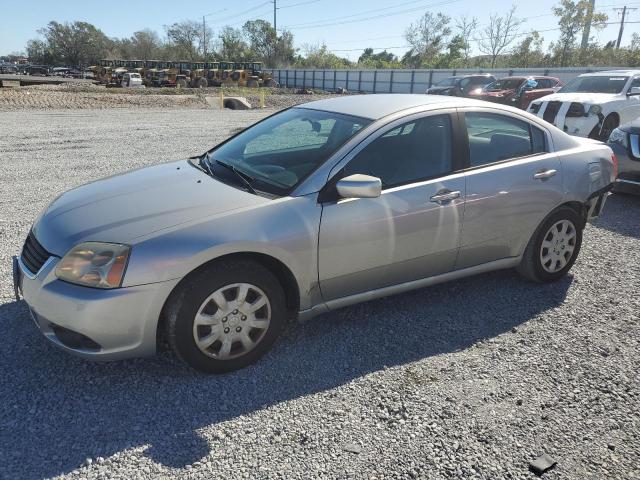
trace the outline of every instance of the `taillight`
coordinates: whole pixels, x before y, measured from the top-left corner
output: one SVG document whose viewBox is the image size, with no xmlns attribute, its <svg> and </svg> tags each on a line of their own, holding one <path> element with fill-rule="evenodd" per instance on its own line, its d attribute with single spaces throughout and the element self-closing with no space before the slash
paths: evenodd
<svg viewBox="0 0 640 480">
<path fill-rule="evenodd" d="M 616 155 L 614 154 L 616 153 L 612 153 L 613 170 L 614 174 L 614 178 L 617 178 L 618 174 L 618 160 Z"/>
</svg>

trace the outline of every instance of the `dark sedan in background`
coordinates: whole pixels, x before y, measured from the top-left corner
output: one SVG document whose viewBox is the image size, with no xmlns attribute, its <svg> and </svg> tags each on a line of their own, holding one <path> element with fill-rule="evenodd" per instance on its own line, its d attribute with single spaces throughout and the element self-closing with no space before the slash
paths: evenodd
<svg viewBox="0 0 640 480">
<path fill-rule="evenodd" d="M 640 194 L 640 118 L 632 122 L 627 123 L 613 130 L 609 138 L 608 143 L 616 155 L 618 159 L 619 170 L 618 179 L 615 189 L 617 191 Z"/>
<path fill-rule="evenodd" d="M 474 74 L 470 75 L 454 76 L 443 79 L 438 82 L 427 90 L 426 93 L 429 94 L 468 97 L 474 90 L 480 90 L 489 84 L 495 82 L 495 76 L 488 74 Z"/>
<path fill-rule="evenodd" d="M 484 87 L 481 91 L 471 92 L 471 97 L 479 99 L 512 106 L 526 110 L 530 102 L 538 98 L 554 93 L 564 85 L 557 77 L 537 76 L 514 76 L 500 79 Z"/>
</svg>

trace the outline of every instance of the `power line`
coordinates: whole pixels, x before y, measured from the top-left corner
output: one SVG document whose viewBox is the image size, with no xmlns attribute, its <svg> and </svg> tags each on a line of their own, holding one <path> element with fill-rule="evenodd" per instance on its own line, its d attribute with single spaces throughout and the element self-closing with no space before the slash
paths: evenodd
<svg viewBox="0 0 640 480">
<path fill-rule="evenodd" d="M 288 25 L 283 29 L 294 30 L 325 27 L 327 26 L 340 25 L 365 21 L 378 18 L 392 16 L 438 6 L 443 6 L 458 2 L 461 0 L 447 0 L 411 8 L 399 11 L 381 14 L 359 19 L 349 20 L 343 20 L 346 18 L 351 18 L 391 9 L 404 5 L 418 3 L 414 0 L 413 1 L 407 2 L 389 7 L 380 8 L 345 16 L 335 17 L 327 19 L 297 24 Z M 339 20 L 334 23 L 333 20 Z M 425 0 L 417 0 L 421 1 Z"/>
</svg>

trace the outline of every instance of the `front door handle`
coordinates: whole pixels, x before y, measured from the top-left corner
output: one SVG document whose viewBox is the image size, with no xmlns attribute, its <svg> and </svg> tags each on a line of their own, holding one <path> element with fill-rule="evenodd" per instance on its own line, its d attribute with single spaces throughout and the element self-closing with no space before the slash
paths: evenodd
<svg viewBox="0 0 640 480">
<path fill-rule="evenodd" d="M 455 191 L 443 190 L 438 192 L 434 195 L 430 197 L 430 201 L 432 202 L 441 204 L 461 197 L 461 191 Z"/>
<path fill-rule="evenodd" d="M 542 171 L 535 173 L 533 179 L 544 180 L 550 178 L 556 175 L 557 174 L 557 170 L 553 169 L 550 169 Z"/>
</svg>

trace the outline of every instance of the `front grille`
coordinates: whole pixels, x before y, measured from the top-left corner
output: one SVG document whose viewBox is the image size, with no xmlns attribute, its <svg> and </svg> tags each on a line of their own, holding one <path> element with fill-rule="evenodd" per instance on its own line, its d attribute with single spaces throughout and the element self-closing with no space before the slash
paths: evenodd
<svg viewBox="0 0 640 480">
<path fill-rule="evenodd" d="M 559 111 L 561 107 L 562 103 L 558 101 L 549 101 L 543 115 L 544 120 L 550 123 L 554 123 L 556 116 Z"/>
<path fill-rule="evenodd" d="M 21 259 L 23 263 L 32 274 L 37 274 L 44 264 L 52 255 L 38 242 L 33 233 L 33 231 L 31 231 L 28 236 L 23 247 L 21 255 Z"/>
<path fill-rule="evenodd" d="M 571 103 L 570 107 L 566 115 L 568 117 L 581 117 L 585 115 L 585 109 L 583 104 L 575 102 Z"/>
</svg>

